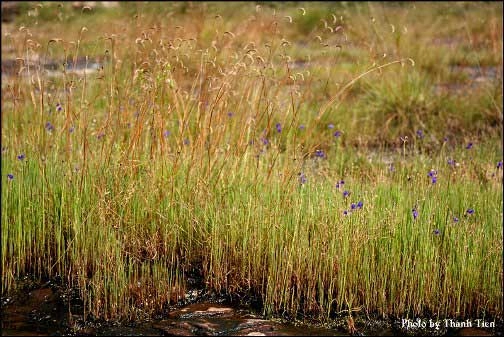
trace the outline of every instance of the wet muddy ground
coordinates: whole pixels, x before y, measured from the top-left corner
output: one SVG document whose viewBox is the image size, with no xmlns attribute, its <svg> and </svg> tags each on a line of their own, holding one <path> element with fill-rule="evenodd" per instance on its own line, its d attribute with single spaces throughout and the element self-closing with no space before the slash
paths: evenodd
<svg viewBox="0 0 504 337">
<path fill-rule="evenodd" d="M 275 319 L 265 319 L 258 310 L 242 303 L 234 303 L 225 297 L 207 293 L 201 289 L 194 289 L 187 293 L 186 302 L 177 305 L 147 321 L 130 323 L 108 322 L 88 319 L 84 321 L 82 302 L 78 296 L 78 290 L 66 288 L 56 281 L 49 281 L 42 285 L 32 282 L 26 277 L 20 290 L 8 296 L 2 296 L 1 302 L 2 310 L 2 319 L 1 326 L 2 336 L 52 336 L 56 335 L 77 336 L 104 336 L 108 335 L 127 336 L 220 336 L 224 335 L 249 336 L 302 336 L 306 335 L 321 336 L 377 335 L 382 336 L 397 336 L 401 335 L 419 336 L 423 335 L 456 336 L 476 335 L 481 336 L 502 336 L 502 321 L 496 323 L 495 328 L 479 328 L 475 327 L 465 328 L 446 327 L 442 324 L 440 329 L 401 327 L 401 321 L 391 321 L 375 320 L 362 317 L 354 317 L 354 324 L 350 324 L 346 318 L 337 319 L 325 326 Z"/>
</svg>

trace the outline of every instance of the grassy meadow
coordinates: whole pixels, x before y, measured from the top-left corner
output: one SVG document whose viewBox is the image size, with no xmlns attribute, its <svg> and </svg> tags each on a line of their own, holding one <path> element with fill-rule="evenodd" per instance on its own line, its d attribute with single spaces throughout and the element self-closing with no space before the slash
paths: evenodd
<svg viewBox="0 0 504 337">
<path fill-rule="evenodd" d="M 126 3 L 114 8 L 72 8 L 71 3 L 23 3 L 20 14 L 11 22 L 2 23 L 2 73 L 6 60 L 13 60 L 12 74 L 2 74 L 1 232 L 2 294 L 15 290 L 17 279 L 29 273 L 42 280 L 59 276 L 70 286 L 79 287 L 87 316 L 111 319 L 147 317 L 183 299 L 190 275 L 199 274 L 207 289 L 235 296 L 258 296 L 265 315 L 329 320 L 339 314 L 373 314 L 385 317 L 503 318 L 502 78 L 503 3 L 301 3 L 236 2 L 232 3 Z M 77 62 L 100 65 L 95 72 L 71 71 Z M 43 66 L 52 61 L 53 70 Z"/>
</svg>

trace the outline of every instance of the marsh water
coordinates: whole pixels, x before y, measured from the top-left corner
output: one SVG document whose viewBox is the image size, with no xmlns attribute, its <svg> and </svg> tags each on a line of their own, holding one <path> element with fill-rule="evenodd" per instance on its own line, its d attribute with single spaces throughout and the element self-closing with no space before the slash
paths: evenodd
<svg viewBox="0 0 504 337">
<path fill-rule="evenodd" d="M 458 328 L 449 328 L 443 327 L 439 330 L 416 328 L 403 329 L 399 321 L 377 320 L 356 316 L 351 328 L 347 319 L 335 319 L 333 323 L 323 326 L 277 319 L 266 319 L 262 316 L 259 308 L 253 304 L 233 301 L 223 296 L 207 293 L 202 289 L 193 289 L 186 294 L 186 301 L 170 308 L 152 319 L 129 323 L 110 322 L 88 319 L 84 321 L 82 301 L 80 300 L 76 289 L 69 289 L 52 281 L 41 284 L 29 284 L 25 279 L 23 286 L 8 296 L 2 296 L 2 321 L 1 326 L 2 336 L 53 336 L 57 335 L 78 336 L 104 336 L 108 335 L 127 336 L 221 336 L 226 335 L 249 336 L 298 336 L 311 335 L 322 336 L 377 335 L 381 336 L 410 335 L 425 335 L 454 336 L 475 335 L 484 336 L 501 335 L 502 322 L 497 323 L 497 327 L 484 329 L 474 327 Z"/>
</svg>

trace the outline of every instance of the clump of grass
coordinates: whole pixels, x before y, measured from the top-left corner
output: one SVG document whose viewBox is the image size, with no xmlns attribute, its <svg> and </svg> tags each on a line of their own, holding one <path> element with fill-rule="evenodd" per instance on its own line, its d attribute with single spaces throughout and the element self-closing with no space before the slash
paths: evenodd
<svg viewBox="0 0 504 337">
<path fill-rule="evenodd" d="M 335 25 L 341 17 L 309 29 L 307 47 L 313 49 L 314 61 L 296 46 L 291 33 L 297 17 L 261 7 L 237 14 L 241 22 L 206 15 L 204 7 L 174 9 L 191 13 L 179 19 L 181 26 L 167 26 L 146 12 L 139 12 L 136 23 L 98 36 L 94 27 L 79 28 L 76 41 L 53 37 L 47 42 L 30 26 L 11 33 L 9 40 L 20 59 L 30 68 L 28 82 L 19 73 L 8 81 L 2 117 L 2 291 L 11 291 L 17 277 L 30 272 L 41 278 L 59 275 L 81 290 L 87 314 L 108 319 L 146 317 L 184 297 L 186 275 L 199 268 L 209 289 L 232 294 L 246 292 L 262 297 L 265 315 L 305 315 L 325 320 L 343 312 L 375 312 L 387 317 L 432 314 L 448 317 L 466 317 L 481 313 L 502 317 L 502 230 L 502 169 L 495 166 L 503 148 L 493 140 L 503 132 L 482 122 L 478 138 L 473 131 L 441 141 L 445 131 L 437 126 L 451 115 L 443 111 L 442 100 L 427 91 L 433 82 L 416 67 L 423 62 L 405 54 L 397 38 L 389 42 L 377 29 L 373 38 L 394 49 L 394 59 L 341 65 L 332 61 L 367 55 L 361 50 L 340 58 L 339 49 L 347 49 Z M 98 55 L 103 66 L 95 73 L 75 74 L 63 67 L 54 78 L 44 71 L 42 60 L 29 65 L 41 51 L 47 57 L 68 61 Z M 488 116 L 494 116 L 500 105 L 488 104 Z M 186 24 L 194 15 L 203 19 L 198 26 Z M 305 55 L 300 70 L 295 55 Z M 347 18 L 345 29 L 356 24 Z M 495 103 L 500 91 L 487 100 Z M 341 82 L 332 83 L 341 70 Z"/>
</svg>

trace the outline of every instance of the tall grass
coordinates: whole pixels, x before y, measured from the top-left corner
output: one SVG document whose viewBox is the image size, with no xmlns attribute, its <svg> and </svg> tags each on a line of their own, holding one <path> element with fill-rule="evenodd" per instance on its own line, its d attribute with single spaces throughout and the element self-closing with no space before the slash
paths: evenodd
<svg viewBox="0 0 504 337">
<path fill-rule="evenodd" d="M 474 132 L 450 133 L 447 141 L 439 124 L 450 119 L 439 97 L 430 94 L 428 82 L 422 78 L 422 60 L 401 52 L 394 59 L 348 66 L 340 75 L 333 66 L 342 42 L 331 17 L 324 18 L 333 35 L 322 21 L 302 20 L 306 47 L 316 56 L 299 70 L 294 59 L 301 48 L 290 31 L 304 11 L 278 12 L 258 6 L 241 22 L 207 14 L 204 6 L 190 9 L 187 18 L 200 18 L 199 25 L 170 26 L 139 10 L 134 24 L 97 33 L 94 27 L 79 28 L 76 41 L 54 37 L 37 40 L 35 27 L 24 27 L 10 34 L 9 42 L 31 77 L 13 76 L 2 89 L 2 240 L 2 291 L 11 291 L 17 277 L 30 272 L 41 278 L 59 275 L 81 291 L 87 314 L 107 318 L 143 318 L 184 297 L 187 275 L 198 269 L 208 288 L 232 294 L 248 292 L 262 298 L 265 313 L 330 319 L 334 314 L 358 311 L 389 316 L 433 314 L 448 317 L 465 317 L 482 314 L 502 317 L 502 170 L 495 167 L 503 151 L 495 136 L 502 136 L 502 129 L 481 128 L 479 137 Z M 29 65 L 34 54 L 71 62 L 80 56 L 101 57 L 105 66 L 97 73 L 81 75 L 62 70 L 59 77 L 49 77 L 39 62 Z M 503 112 L 494 97 L 489 95 L 488 114 Z M 367 115 L 349 109 L 369 101 Z M 427 174 L 436 169 L 436 184 Z M 391 84 L 380 86 L 379 79 L 388 79 Z M 447 159 L 456 159 L 457 165 L 448 164 Z M 342 26 L 352 28 L 352 20 Z M 467 141 L 475 144 L 466 150 Z"/>
</svg>

